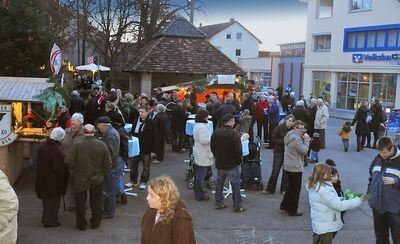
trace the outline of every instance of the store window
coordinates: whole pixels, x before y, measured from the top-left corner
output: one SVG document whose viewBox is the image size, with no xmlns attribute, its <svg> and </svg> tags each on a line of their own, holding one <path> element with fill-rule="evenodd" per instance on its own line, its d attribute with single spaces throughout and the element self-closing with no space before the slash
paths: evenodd
<svg viewBox="0 0 400 244">
<path fill-rule="evenodd" d="M 378 98 L 384 107 L 393 108 L 395 104 L 396 82 L 396 74 L 380 74 L 358 73 L 338 73 L 337 102 L 337 109 L 356 110 L 361 102 L 362 101 L 371 101 L 373 97 Z M 371 88 L 371 95 L 369 93 Z"/>
<path fill-rule="evenodd" d="M 313 74 L 313 97 L 321 97 L 326 101 L 330 103 L 331 97 L 330 93 L 331 91 L 331 78 L 332 80 L 331 72 L 314 71 Z"/>
<path fill-rule="evenodd" d="M 371 10 L 372 6 L 372 0 L 351 0 L 350 11 L 360 11 Z"/>
<path fill-rule="evenodd" d="M 328 18 L 332 17 L 333 11 L 333 0 L 320 0 L 318 1 L 316 17 L 319 19 L 324 18 Z"/>
<path fill-rule="evenodd" d="M 330 51 L 331 47 L 331 36 L 330 34 L 328 35 L 315 35 L 314 38 L 314 51 Z"/>
</svg>

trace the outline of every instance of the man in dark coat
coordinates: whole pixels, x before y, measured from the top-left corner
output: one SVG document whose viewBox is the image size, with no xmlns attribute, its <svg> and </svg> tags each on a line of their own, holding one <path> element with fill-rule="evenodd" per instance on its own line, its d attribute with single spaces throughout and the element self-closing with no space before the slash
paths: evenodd
<svg viewBox="0 0 400 244">
<path fill-rule="evenodd" d="M 71 92 L 70 103 L 70 105 L 69 110 L 71 115 L 75 113 L 81 113 L 83 114 L 85 110 L 85 105 L 84 101 L 80 96 L 79 92 L 76 90 L 75 90 Z"/>
<path fill-rule="evenodd" d="M 292 106 L 294 98 L 291 96 L 289 91 L 287 90 L 286 90 L 284 95 L 281 100 L 281 104 L 283 111 L 287 113 L 290 112 L 291 112 L 292 108 L 291 106 Z"/>
<path fill-rule="evenodd" d="M 71 176 L 72 188 L 75 194 L 76 214 L 76 227 L 81 230 L 86 230 L 87 224 L 85 217 L 87 193 L 89 190 L 90 202 L 89 200 L 92 216 L 90 223 L 92 228 L 94 229 L 99 227 L 102 217 L 102 202 L 103 182 L 105 177 L 110 174 L 112 163 L 109 151 L 106 144 L 95 137 L 95 126 L 88 124 L 83 127 L 85 137 L 73 145 L 69 153 L 66 157 L 65 163 L 67 164 L 72 172 Z"/>
<path fill-rule="evenodd" d="M 227 96 L 224 103 L 219 106 L 214 110 L 213 115 L 212 115 L 217 122 L 217 127 L 220 127 L 224 125 L 222 118 L 227 114 L 231 114 L 233 115 L 238 113 L 239 112 L 234 105 L 232 100 Z"/>
<path fill-rule="evenodd" d="M 317 111 L 316 99 L 312 98 L 310 100 L 310 104 L 307 110 L 309 121 L 307 125 L 307 134 L 312 135 L 314 132 L 314 123 Z"/>
<path fill-rule="evenodd" d="M 275 192 L 277 182 L 281 169 L 283 165 L 285 147 L 284 143 L 284 139 L 288 131 L 290 131 L 296 118 L 292 115 L 287 115 L 283 124 L 278 125 L 274 131 L 271 138 L 274 147 L 273 152 L 273 165 L 270 177 L 268 183 L 267 188 L 262 191 L 262 193 L 269 194 L 274 194 Z M 280 192 L 284 193 L 286 189 L 285 188 L 287 185 L 287 177 L 283 172 L 281 181 Z"/>
<path fill-rule="evenodd" d="M 207 103 L 206 108 L 210 115 L 212 115 L 213 127 L 213 128 L 217 128 L 218 124 L 218 120 L 215 116 L 214 118 L 214 112 L 218 107 L 221 104 L 219 99 L 216 93 L 212 93 L 210 96 L 210 101 Z"/>
<path fill-rule="evenodd" d="M 300 100 L 296 102 L 296 105 L 294 109 L 293 110 L 292 114 L 295 116 L 296 120 L 300 120 L 307 125 L 309 124 L 309 116 L 306 109 L 305 110 L 305 105 L 303 100 Z"/>
<path fill-rule="evenodd" d="M 217 180 L 215 198 L 216 209 L 220 209 L 227 208 L 223 201 L 224 199 L 222 194 L 225 180 L 228 176 L 232 189 L 233 207 L 235 212 L 242 212 L 246 210 L 242 206 L 242 202 L 240 190 L 240 166 L 242 162 L 242 145 L 240 135 L 233 128 L 236 120 L 232 114 L 226 114 L 221 119 L 223 126 L 217 129 L 212 135 L 210 144 L 212 153 L 214 154 L 215 160 L 215 165 L 217 169 Z"/>
<path fill-rule="evenodd" d="M 156 159 L 152 161 L 154 162 L 152 163 L 160 163 L 163 161 L 164 155 L 164 149 L 166 136 L 166 132 L 168 120 L 168 118 L 165 112 L 166 111 L 166 107 L 165 106 L 161 104 L 157 104 L 155 111 L 153 114 L 152 123 L 153 129 L 154 147 L 153 151 L 156 155 Z"/>
<path fill-rule="evenodd" d="M 184 103 L 184 101 L 179 99 L 177 102 L 177 105 L 173 107 L 171 114 L 171 120 L 172 142 L 172 149 L 176 152 L 183 152 L 184 150 L 185 130 L 187 115 L 183 107 Z"/>
<path fill-rule="evenodd" d="M 129 134 L 139 139 L 140 155 L 133 157 L 131 165 L 130 178 L 131 182 L 125 185 L 128 187 L 136 186 L 138 178 L 139 172 L 139 162 L 142 161 L 143 166 L 142 173 L 140 179 L 140 183 L 139 190 L 146 190 L 147 183 L 150 177 L 150 167 L 151 153 L 154 147 L 154 139 L 152 122 L 148 116 L 148 111 L 146 107 L 142 107 L 138 109 L 139 113 L 139 117 L 135 123 L 133 124 L 131 132 Z"/>
<path fill-rule="evenodd" d="M 40 144 L 38 148 L 37 154 L 38 168 L 37 166 L 36 184 L 35 189 L 38 197 L 42 199 L 43 208 L 42 221 L 44 227 L 56 227 L 62 225 L 58 220 L 58 214 L 61 198 L 66 192 L 68 180 L 68 174 L 69 176 L 67 165 L 64 164 L 64 155 L 61 146 L 61 142 L 65 135 L 65 132 L 62 128 L 58 127 L 52 130 L 50 134 L 50 138 Z"/>
<path fill-rule="evenodd" d="M 370 110 L 372 114 L 372 119 L 370 122 L 370 131 L 373 132 L 374 136 L 374 142 L 372 148 L 376 148 L 376 143 L 379 138 L 379 132 L 381 123 L 383 123 L 382 112 L 383 109 L 378 99 L 376 97 L 374 100 L 374 104 L 371 106 Z"/>
<path fill-rule="evenodd" d="M 84 114 L 85 119 L 85 123 L 94 124 L 95 120 L 100 116 L 100 111 L 98 108 L 97 99 L 97 95 L 95 91 L 92 91 L 89 96 L 89 100 L 87 101 L 86 108 Z"/>
</svg>

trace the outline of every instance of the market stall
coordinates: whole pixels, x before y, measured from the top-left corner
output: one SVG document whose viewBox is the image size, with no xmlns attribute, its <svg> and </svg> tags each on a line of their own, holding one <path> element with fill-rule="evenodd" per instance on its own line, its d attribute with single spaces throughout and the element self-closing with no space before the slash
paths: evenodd
<svg viewBox="0 0 400 244">
<path fill-rule="evenodd" d="M 42 105 L 40 101 L 37 97 L 44 90 L 55 85 L 54 84 L 45 82 L 41 79 L 35 79 L 29 78 L 25 79 L 18 77 L 18 80 L 14 77 L 2 77 L 0 80 L 0 169 L 7 174 L 11 185 L 16 181 L 22 168 L 22 163 L 24 158 L 30 158 L 34 157 L 34 150 L 30 150 L 35 147 L 40 140 L 48 137 L 49 131 L 44 129 L 46 120 L 39 115 L 36 111 L 42 109 Z"/>
</svg>

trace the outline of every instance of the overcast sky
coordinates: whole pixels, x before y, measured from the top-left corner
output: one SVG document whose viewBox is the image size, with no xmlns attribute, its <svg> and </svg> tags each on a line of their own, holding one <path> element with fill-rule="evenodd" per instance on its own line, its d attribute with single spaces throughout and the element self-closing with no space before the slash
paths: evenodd
<svg viewBox="0 0 400 244">
<path fill-rule="evenodd" d="M 298 0 L 196 0 L 196 6 L 200 5 L 205 10 L 206 14 L 198 12 L 195 13 L 195 19 L 194 23 L 197 27 L 201 22 L 202 26 L 207 25 L 228 22 L 230 18 L 234 18 L 243 25 L 262 41 L 260 50 L 267 51 L 274 51 L 279 50 L 278 44 L 301 41 L 305 41 L 306 35 L 307 3 L 302 3 Z M 178 3 L 186 0 L 174 0 Z"/>
</svg>

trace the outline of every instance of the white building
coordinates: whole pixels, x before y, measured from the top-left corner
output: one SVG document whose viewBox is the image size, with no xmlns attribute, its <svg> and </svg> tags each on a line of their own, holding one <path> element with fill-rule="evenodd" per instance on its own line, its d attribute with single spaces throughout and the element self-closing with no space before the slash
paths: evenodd
<svg viewBox="0 0 400 244">
<path fill-rule="evenodd" d="M 330 101 L 332 108 L 348 110 L 355 110 L 361 100 L 369 100 L 375 97 L 381 99 L 383 107 L 400 108 L 400 0 L 301 0 L 308 3 L 308 14 L 306 52 L 304 70 L 304 95 L 311 93 L 315 96 L 321 96 Z"/>
<path fill-rule="evenodd" d="M 204 26 L 200 26 L 199 29 L 206 33 L 209 41 L 217 48 L 221 51 L 233 61 L 238 63 L 239 58 L 253 58 L 258 57 L 259 53 L 259 47 L 262 42 L 235 19 L 231 18 L 229 22 L 211 25 Z"/>
<path fill-rule="evenodd" d="M 280 75 L 279 71 L 280 57 L 272 55 L 267 57 L 245 58 L 239 58 L 239 66 L 247 73 L 248 79 L 255 81 L 257 86 L 263 87 L 264 86 L 270 86 L 274 88 L 277 88 L 279 84 L 279 79 Z"/>
</svg>

